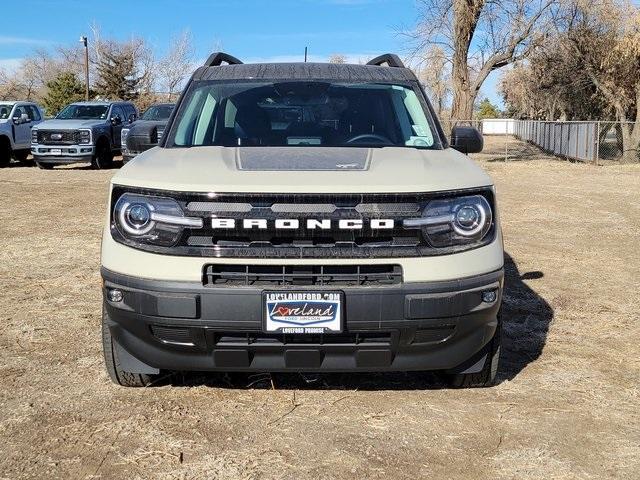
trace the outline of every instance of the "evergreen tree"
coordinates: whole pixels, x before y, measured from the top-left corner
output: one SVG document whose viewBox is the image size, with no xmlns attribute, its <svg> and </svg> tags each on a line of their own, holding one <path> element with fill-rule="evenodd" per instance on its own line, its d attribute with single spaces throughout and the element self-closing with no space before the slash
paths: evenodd
<svg viewBox="0 0 640 480">
<path fill-rule="evenodd" d="M 500 113 L 496 106 L 493 105 L 488 98 L 484 98 L 479 104 L 478 113 L 478 119 L 496 118 L 500 118 Z"/>
<path fill-rule="evenodd" d="M 142 78 L 136 76 L 136 67 L 133 54 L 129 51 L 114 51 L 103 51 L 97 65 L 98 79 L 95 86 L 96 92 L 100 95 L 108 99 L 135 100 L 138 96 L 137 88 Z"/>
<path fill-rule="evenodd" d="M 64 107 L 70 103 L 82 100 L 84 98 L 85 90 L 84 86 L 76 77 L 74 73 L 70 72 L 62 72 L 46 84 L 47 92 L 43 100 L 43 104 L 46 110 L 49 115 L 55 115 Z"/>
</svg>

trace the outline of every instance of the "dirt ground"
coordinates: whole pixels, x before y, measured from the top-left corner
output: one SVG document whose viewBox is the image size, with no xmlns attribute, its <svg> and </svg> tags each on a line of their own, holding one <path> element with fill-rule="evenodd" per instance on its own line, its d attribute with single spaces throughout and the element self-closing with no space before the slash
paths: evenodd
<svg viewBox="0 0 640 480">
<path fill-rule="evenodd" d="M 272 478 L 308 479 L 339 478 L 448 478 L 481 479 L 640 478 L 640 165 L 599 167 L 529 156 L 524 161 L 499 162 L 499 146 L 491 138 L 479 161 L 497 183 L 507 254 L 504 349 L 498 387 L 473 390 L 445 390 L 434 375 L 416 374 L 299 376 L 179 375 L 169 385 L 144 389 L 122 389 L 109 382 L 103 364 L 100 337 L 99 247 L 108 183 L 113 172 L 77 167 L 47 171 L 15 165 L 0 170 L 0 479 L 111 478 L 121 479 Z"/>
</svg>

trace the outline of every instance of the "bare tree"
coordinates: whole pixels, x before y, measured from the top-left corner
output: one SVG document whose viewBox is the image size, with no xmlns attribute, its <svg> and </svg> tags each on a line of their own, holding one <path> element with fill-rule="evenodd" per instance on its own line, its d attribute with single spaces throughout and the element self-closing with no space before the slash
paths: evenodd
<svg viewBox="0 0 640 480">
<path fill-rule="evenodd" d="M 621 134 L 623 142 L 623 162 L 640 162 L 640 8 L 625 1 L 603 0 L 593 3 L 577 0 L 571 4 L 568 17 L 567 34 L 574 55 L 581 60 L 585 73 L 603 97 L 612 107 L 617 120 L 621 123 Z"/>
<path fill-rule="evenodd" d="M 341 54 L 332 54 L 329 58 L 329 63 L 336 64 L 344 64 L 346 63 L 346 59 L 345 55 Z"/>
<path fill-rule="evenodd" d="M 459 119 L 471 118 L 476 97 L 486 79 L 491 72 L 523 58 L 540 37 L 548 10 L 555 0 L 420 0 L 421 14 L 415 31 L 411 33 L 415 43 L 416 53 L 436 45 L 442 49 L 451 65 L 453 92 L 452 117 Z"/>
<path fill-rule="evenodd" d="M 431 99 L 439 117 L 442 117 L 444 111 L 452 92 L 451 87 L 451 79 L 448 60 L 442 48 L 438 46 L 432 46 L 425 52 L 418 71 L 418 76 L 420 80 L 424 85 Z"/>
<path fill-rule="evenodd" d="M 0 100 L 8 100 L 15 99 L 20 97 L 22 93 L 22 86 L 20 82 L 16 73 L 10 73 L 3 69 L 0 69 Z"/>
<path fill-rule="evenodd" d="M 186 30 L 179 35 L 173 38 L 167 55 L 159 63 L 158 68 L 160 75 L 160 84 L 165 89 L 168 94 L 169 100 L 172 100 L 175 94 L 179 92 L 183 84 L 190 74 L 193 69 L 194 59 L 194 53 L 193 40 L 190 31 Z"/>
</svg>

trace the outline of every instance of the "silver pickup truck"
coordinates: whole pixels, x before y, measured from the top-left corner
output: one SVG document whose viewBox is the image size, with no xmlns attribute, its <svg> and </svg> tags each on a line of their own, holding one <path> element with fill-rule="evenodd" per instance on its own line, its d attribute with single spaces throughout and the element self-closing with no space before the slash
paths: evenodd
<svg viewBox="0 0 640 480">
<path fill-rule="evenodd" d="M 40 168 L 51 169 L 56 165 L 74 163 L 91 163 L 93 167 L 99 169 L 112 167 L 114 155 L 120 154 L 122 127 L 136 120 L 138 114 L 134 105 L 129 102 L 94 101 L 74 103 L 67 106 L 53 119 L 44 122 L 31 131 L 31 152 Z"/>
<path fill-rule="evenodd" d="M 31 129 L 42 121 L 44 114 L 42 109 L 36 104 L 31 102 L 15 101 L 2 101 L 0 104 L 0 167 L 4 167 L 8 166 L 12 157 L 21 162 L 26 162 L 30 151 Z"/>
</svg>

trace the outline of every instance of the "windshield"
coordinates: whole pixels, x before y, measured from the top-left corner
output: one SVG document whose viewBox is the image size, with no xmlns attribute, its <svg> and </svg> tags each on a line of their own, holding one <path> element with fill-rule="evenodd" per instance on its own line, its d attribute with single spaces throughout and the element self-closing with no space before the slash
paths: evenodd
<svg viewBox="0 0 640 480">
<path fill-rule="evenodd" d="M 202 82 L 194 83 L 187 94 L 178 123 L 174 128 L 168 146 L 197 146 L 210 145 L 233 146 L 336 146 L 371 147 L 398 146 L 420 148 L 434 148 L 435 141 L 429 113 L 412 87 L 403 85 L 367 83 L 334 83 L 307 81 L 294 81 L 280 83 Z"/>
<path fill-rule="evenodd" d="M 157 106 L 152 106 L 144 112 L 141 118 L 142 120 L 159 121 L 168 120 L 169 117 L 174 108 L 174 105 L 155 105 Z"/>
<path fill-rule="evenodd" d="M 58 119 L 67 119 L 102 120 L 107 118 L 109 107 L 108 105 L 75 105 L 71 104 L 64 108 L 56 117 Z"/>
</svg>

